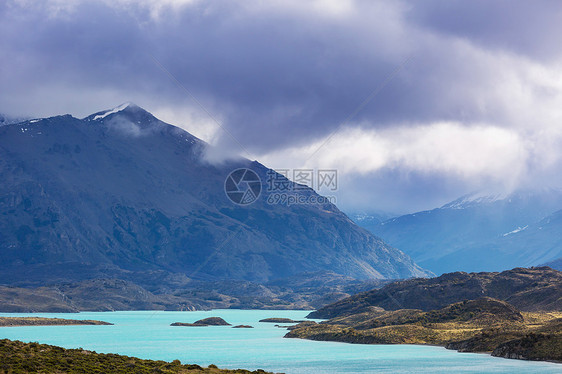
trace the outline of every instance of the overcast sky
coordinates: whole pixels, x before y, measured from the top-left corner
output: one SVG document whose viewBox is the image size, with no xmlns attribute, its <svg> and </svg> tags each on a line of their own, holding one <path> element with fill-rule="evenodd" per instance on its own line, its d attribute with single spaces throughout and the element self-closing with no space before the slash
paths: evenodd
<svg viewBox="0 0 562 374">
<path fill-rule="evenodd" d="M 277 169 L 308 167 L 337 169 L 339 173 L 338 205 L 347 212 L 383 210 L 402 213 L 435 207 L 466 193 L 485 189 L 493 192 L 562 185 L 562 4 L 558 1 L 411 1 L 281 0 L 277 1 L 119 0 L 101 1 L 29 0 L 0 1 L 0 113 L 41 117 L 67 113 L 81 117 L 131 100 L 163 120 L 183 128 L 218 147 L 220 154 L 209 155 L 214 161 L 238 153 Z M 184 88 L 234 137 L 235 141 L 191 98 Z"/>
</svg>

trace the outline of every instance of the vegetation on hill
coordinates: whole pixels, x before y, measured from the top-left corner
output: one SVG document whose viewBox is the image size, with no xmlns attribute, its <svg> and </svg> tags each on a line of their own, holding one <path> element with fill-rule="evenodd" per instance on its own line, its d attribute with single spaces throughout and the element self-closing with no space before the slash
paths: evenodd
<svg viewBox="0 0 562 374">
<path fill-rule="evenodd" d="M 241 369 L 233 370 L 218 369 L 214 364 L 204 368 L 198 365 L 186 365 L 177 360 L 171 362 L 148 360 L 114 354 L 102 354 L 82 349 L 68 349 L 44 344 L 32 343 L 26 343 L 4 339 L 0 341 L 0 373 L 35 373 L 39 372 L 48 373 L 105 373 L 109 374 L 118 373 L 152 374 L 157 373 L 165 374 L 172 373 L 187 373 L 191 374 L 204 373 L 237 373 L 241 374 L 260 373 L 267 373 L 262 370 L 250 371 Z"/>
<path fill-rule="evenodd" d="M 300 324 L 290 329 L 286 337 L 326 341 L 335 341 L 364 344 L 424 344 L 439 345 L 465 352 L 488 352 L 500 357 L 540 360 L 562 360 L 562 312 L 521 312 L 505 301 L 485 297 L 475 300 L 454 303 L 438 310 L 424 311 L 417 309 L 403 309 L 391 311 L 383 311 L 380 307 L 350 315 L 340 316 L 318 324 Z"/>
<path fill-rule="evenodd" d="M 417 278 L 391 283 L 381 288 L 357 294 L 322 308 L 310 314 L 308 318 L 317 318 L 326 319 L 370 311 L 374 306 L 385 310 L 418 309 L 426 311 L 440 309 L 448 305 L 465 300 L 474 300 L 485 296 L 506 301 L 521 311 L 562 311 L 562 272 L 546 267 L 535 268 L 517 268 L 499 273 L 495 272 L 468 273 L 462 272 L 449 273 L 435 278 Z"/>
</svg>

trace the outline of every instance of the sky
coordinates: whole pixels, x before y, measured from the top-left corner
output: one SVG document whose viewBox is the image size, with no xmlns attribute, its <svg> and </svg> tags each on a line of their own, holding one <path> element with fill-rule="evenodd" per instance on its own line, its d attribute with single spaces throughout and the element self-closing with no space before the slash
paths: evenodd
<svg viewBox="0 0 562 374">
<path fill-rule="evenodd" d="M 299 1 L 139 0 L 7 0 L 0 2 L 0 113 L 16 116 L 43 117 L 67 113 L 81 117 L 130 101 L 216 146 L 207 156 L 214 163 L 239 154 L 276 169 L 337 169 L 338 177 L 337 205 L 347 212 L 377 212 L 405 213 L 434 208 L 469 192 L 483 191 L 508 193 L 515 190 L 562 186 L 562 4 L 557 1 L 378 1 L 324 0 Z"/>
</svg>

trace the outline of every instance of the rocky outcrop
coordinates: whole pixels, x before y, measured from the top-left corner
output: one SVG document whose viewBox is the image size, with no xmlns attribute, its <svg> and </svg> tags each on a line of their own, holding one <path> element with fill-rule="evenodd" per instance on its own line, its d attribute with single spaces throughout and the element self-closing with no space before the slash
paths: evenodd
<svg viewBox="0 0 562 374">
<path fill-rule="evenodd" d="M 456 302 L 478 299 L 485 296 L 508 302 L 519 310 L 528 311 L 537 311 L 562 310 L 562 272 L 545 267 L 535 268 L 517 268 L 499 273 L 495 272 L 469 273 L 459 272 L 444 274 L 439 277 L 426 279 L 420 278 L 395 282 L 378 289 L 358 294 L 322 308 L 310 314 L 308 318 L 322 318 L 327 319 L 347 315 L 356 314 L 366 310 L 370 307 L 380 307 L 386 310 L 411 309 L 418 309 L 426 311 L 439 309 Z"/>
<path fill-rule="evenodd" d="M 231 324 L 230 324 L 223 319 L 219 317 L 209 317 L 193 322 L 195 323 L 188 323 L 176 322 L 171 324 L 170 326 L 186 326 L 190 327 L 211 326 L 231 326 Z"/>
<path fill-rule="evenodd" d="M 519 338 L 501 344 L 492 351 L 492 356 L 516 359 L 535 360 L 552 360 L 562 362 L 562 333 L 558 332 L 557 334 L 550 333 L 531 333 Z"/>
</svg>

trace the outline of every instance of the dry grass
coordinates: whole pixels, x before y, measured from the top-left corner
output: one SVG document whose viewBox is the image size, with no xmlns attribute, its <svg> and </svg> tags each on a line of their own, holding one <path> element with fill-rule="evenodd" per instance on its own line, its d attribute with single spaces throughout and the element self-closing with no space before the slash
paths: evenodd
<svg viewBox="0 0 562 374">
<path fill-rule="evenodd" d="M 306 339 L 336 341 L 365 344 L 418 344 L 441 345 L 453 349 L 471 352 L 492 352 L 503 357 L 527 358 L 541 360 L 560 360 L 562 353 L 562 312 L 524 312 L 520 314 L 515 310 L 504 309 L 504 314 L 494 314 L 489 312 L 502 306 L 492 299 L 479 302 L 456 305 L 462 313 L 449 313 L 455 309 L 449 307 L 433 312 L 428 313 L 417 310 L 402 310 L 383 313 L 362 313 L 350 316 L 335 318 L 324 323 L 310 326 L 296 326 L 285 336 Z M 480 311 L 467 315 L 462 308 L 475 305 L 481 306 Z"/>
</svg>

